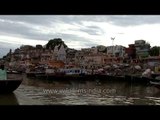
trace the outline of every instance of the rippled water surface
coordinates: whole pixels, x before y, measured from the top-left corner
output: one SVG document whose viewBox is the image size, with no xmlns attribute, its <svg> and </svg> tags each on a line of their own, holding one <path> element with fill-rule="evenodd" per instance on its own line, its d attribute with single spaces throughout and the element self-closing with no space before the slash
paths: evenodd
<svg viewBox="0 0 160 120">
<path fill-rule="evenodd" d="M 51 81 L 43 80 L 29 79 L 24 76 L 24 79 L 22 83 L 19 87 L 14 93 L 5 95 L 0 95 L 0 104 L 3 105 L 56 105 L 54 104 L 63 105 L 159 105 L 160 103 L 160 90 L 151 85 L 131 84 L 123 82 L 111 81 L 75 81 Z"/>
</svg>

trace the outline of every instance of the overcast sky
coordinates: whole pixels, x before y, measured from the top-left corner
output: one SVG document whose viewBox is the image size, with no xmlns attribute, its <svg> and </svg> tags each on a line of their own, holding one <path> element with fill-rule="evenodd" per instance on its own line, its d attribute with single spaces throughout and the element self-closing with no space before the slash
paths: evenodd
<svg viewBox="0 0 160 120">
<path fill-rule="evenodd" d="M 10 48 L 13 50 L 20 47 L 22 45 L 31 45 L 35 46 L 36 44 L 40 44 L 45 45 L 49 39 L 57 38 L 61 38 L 68 46 L 68 47 L 77 49 L 90 47 L 98 45 L 103 45 L 108 46 L 112 45 L 111 37 L 115 37 L 113 44 L 116 45 L 122 45 L 126 47 L 128 46 L 128 44 L 134 43 L 135 40 L 143 39 L 150 43 L 152 47 L 156 45 L 160 47 L 160 16 L 158 15 L 152 16 L 154 15 L 95 15 L 10 15 L 4 16 L 6 15 L 0 15 L 0 58 L 8 52 Z"/>
</svg>

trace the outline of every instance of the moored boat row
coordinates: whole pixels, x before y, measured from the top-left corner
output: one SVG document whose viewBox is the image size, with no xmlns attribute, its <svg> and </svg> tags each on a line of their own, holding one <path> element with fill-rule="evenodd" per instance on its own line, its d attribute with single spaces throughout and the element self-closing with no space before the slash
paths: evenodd
<svg viewBox="0 0 160 120">
<path fill-rule="evenodd" d="M 156 85 L 160 85 L 159 79 L 157 82 L 156 77 L 160 75 L 159 74 L 151 73 L 151 72 L 148 68 L 144 73 L 137 75 L 132 74 L 120 75 L 112 74 L 104 72 L 98 73 L 94 72 L 94 70 L 89 70 L 78 68 L 66 68 L 60 69 L 46 68 L 45 70 L 41 71 L 38 69 L 38 71 L 30 71 L 26 72 L 27 77 L 32 77 L 37 79 L 48 80 L 56 80 L 60 81 L 73 80 L 81 80 L 83 81 L 88 80 L 86 81 L 90 80 L 95 81 L 93 80 L 114 81 L 123 81 L 131 83 L 137 83 L 141 84 L 154 85 L 154 82 Z M 149 75 L 148 73 L 149 71 Z"/>
</svg>

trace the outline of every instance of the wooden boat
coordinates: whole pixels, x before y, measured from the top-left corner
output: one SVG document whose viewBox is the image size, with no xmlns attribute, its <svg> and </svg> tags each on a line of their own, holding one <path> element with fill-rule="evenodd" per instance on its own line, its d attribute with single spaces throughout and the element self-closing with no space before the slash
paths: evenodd
<svg viewBox="0 0 160 120">
<path fill-rule="evenodd" d="M 150 81 L 150 84 L 154 86 L 159 89 L 160 89 L 160 81 Z"/>
<path fill-rule="evenodd" d="M 22 72 L 18 71 L 9 70 L 8 69 L 7 74 L 22 74 Z"/>
<path fill-rule="evenodd" d="M 153 78 L 141 77 L 143 76 L 130 75 L 125 75 L 125 80 L 132 83 L 138 83 L 145 84 L 149 84 L 152 79 Z"/>
<path fill-rule="evenodd" d="M 91 75 L 63 75 L 59 74 L 61 75 L 57 74 L 56 75 L 54 74 L 44 74 L 46 75 L 40 74 L 36 74 L 36 78 L 39 79 L 54 80 L 58 80 L 59 81 L 66 80 L 64 81 L 69 80 L 84 80 L 82 81 L 87 80 L 92 80 L 96 77 L 95 76 Z"/>
<path fill-rule="evenodd" d="M 0 93 L 10 93 L 17 89 L 20 85 L 22 83 L 22 79 L 9 79 L 5 80 L 0 80 Z"/>
<path fill-rule="evenodd" d="M 152 78 L 156 78 L 156 77 L 160 76 L 160 73 L 153 73 L 151 74 Z"/>
<path fill-rule="evenodd" d="M 160 89 L 160 81 L 159 77 L 156 77 L 150 81 L 150 84 Z"/>
<path fill-rule="evenodd" d="M 20 84 L 21 84 L 23 79 L 21 74 L 13 73 L 14 72 L 10 73 L 7 73 L 7 78 L 5 79 L 1 79 L 0 82 L 0 93 L 11 93 L 18 88 Z"/>
<path fill-rule="evenodd" d="M 36 76 L 41 76 L 45 75 L 45 72 L 27 72 L 26 75 L 28 78 L 36 78 Z"/>
</svg>

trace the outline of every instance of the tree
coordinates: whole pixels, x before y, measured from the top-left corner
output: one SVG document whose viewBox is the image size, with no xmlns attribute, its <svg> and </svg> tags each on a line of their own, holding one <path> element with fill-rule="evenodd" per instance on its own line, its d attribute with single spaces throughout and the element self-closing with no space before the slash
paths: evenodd
<svg viewBox="0 0 160 120">
<path fill-rule="evenodd" d="M 7 56 L 5 56 L 7 55 L 3 56 L 3 59 L 6 59 Z"/>
<path fill-rule="evenodd" d="M 98 45 L 97 48 L 99 52 L 105 52 L 103 53 L 107 52 L 107 48 L 106 47 L 102 45 Z"/>
<path fill-rule="evenodd" d="M 43 46 L 38 44 L 36 45 L 36 49 L 43 49 Z"/>
<path fill-rule="evenodd" d="M 160 48 L 160 47 L 155 46 L 151 48 L 149 52 L 150 56 L 159 56 L 160 52 L 159 54 Z"/>
<path fill-rule="evenodd" d="M 49 48 L 54 49 L 55 47 L 55 46 L 59 45 L 58 50 L 62 44 L 63 46 L 64 44 L 64 48 L 67 48 L 67 46 L 64 42 L 64 40 L 63 42 L 61 38 L 55 38 L 50 40 L 49 41 L 46 45 L 46 49 L 51 49 Z"/>
</svg>

